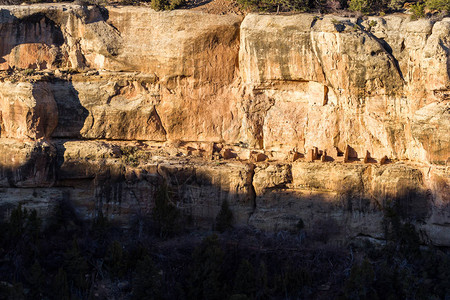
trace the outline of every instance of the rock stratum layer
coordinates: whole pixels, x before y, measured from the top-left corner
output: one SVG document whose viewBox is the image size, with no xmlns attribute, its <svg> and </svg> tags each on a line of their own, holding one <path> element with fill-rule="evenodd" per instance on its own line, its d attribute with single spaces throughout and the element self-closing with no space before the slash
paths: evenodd
<svg viewBox="0 0 450 300">
<path fill-rule="evenodd" d="M 47 214 L 59 200 L 69 200 L 83 217 L 90 218 L 99 211 L 124 224 L 151 211 L 157 189 L 164 182 L 168 183 L 177 206 L 199 223 L 214 219 L 223 201 L 228 200 L 234 214 L 234 222 L 271 230 L 292 229 L 301 219 L 307 230 L 331 233 L 338 241 L 362 235 L 382 238 L 383 208 L 394 205 L 403 219 L 415 223 L 424 241 L 450 247 L 450 172 L 448 168 L 450 153 L 450 17 L 433 23 L 429 20 L 410 21 L 407 16 L 399 15 L 358 19 L 304 14 L 287 16 L 249 14 L 244 18 L 233 15 L 220 16 L 187 11 L 156 12 L 144 7 L 87 7 L 64 4 L 37 5 L 0 7 L 0 160 L 0 204 L 5 218 L 11 207 L 20 202 Z"/>
</svg>

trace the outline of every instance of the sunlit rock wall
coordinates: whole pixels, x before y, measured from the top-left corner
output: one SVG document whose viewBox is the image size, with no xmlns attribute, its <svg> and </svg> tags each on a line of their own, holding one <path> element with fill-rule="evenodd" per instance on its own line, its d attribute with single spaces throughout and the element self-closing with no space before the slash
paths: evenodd
<svg viewBox="0 0 450 300">
<path fill-rule="evenodd" d="M 450 19 L 410 21 L 408 16 L 397 15 L 362 19 L 304 14 L 286 16 L 250 14 L 245 17 L 230 15 L 219 16 L 189 11 L 156 12 L 145 7 L 86 7 L 68 4 L 40 4 L 28 6 L 0 6 L 0 204 L 4 218 L 19 201 L 48 215 L 59 200 L 70 201 L 81 217 L 90 219 L 100 210 L 112 219 L 130 226 L 134 219 L 150 214 L 157 191 L 164 182 L 169 185 L 174 204 L 199 224 L 211 224 L 225 199 L 233 210 L 236 225 L 246 224 L 270 230 L 293 229 L 301 218 L 307 231 L 330 229 L 331 234 L 337 241 L 359 236 L 384 237 L 381 225 L 384 207 L 396 203 L 404 220 L 416 223 L 424 242 L 450 246 L 450 176 L 448 168 L 450 153 Z"/>
</svg>

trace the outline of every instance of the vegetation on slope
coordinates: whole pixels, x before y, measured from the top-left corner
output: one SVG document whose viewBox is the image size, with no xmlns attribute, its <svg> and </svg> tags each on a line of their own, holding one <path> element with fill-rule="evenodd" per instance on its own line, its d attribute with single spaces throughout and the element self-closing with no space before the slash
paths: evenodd
<svg viewBox="0 0 450 300">
<path fill-rule="evenodd" d="M 408 10 L 412 13 L 414 18 L 423 17 L 437 13 L 447 14 L 450 10 L 450 0 L 230 0 L 239 4 L 243 10 L 248 11 L 279 12 L 313 12 L 317 13 L 344 12 L 349 12 L 365 14 L 381 14 L 397 12 L 403 12 Z M 196 0 L 121 0 L 117 1 L 105 0 L 75 0 L 73 3 L 83 5 L 98 5 L 103 6 L 112 4 L 129 5 L 138 5 L 145 4 L 156 10 L 171 10 L 179 8 L 185 8 L 194 7 L 198 5 Z M 68 2 L 65 0 L 0 0 L 0 5 L 16 5 L 24 3 L 32 4 L 33 3 L 58 2 Z M 210 1 L 203 1 L 202 4 L 212 2 Z"/>
<path fill-rule="evenodd" d="M 308 12 L 308 11 L 325 13 L 330 12 L 348 11 L 365 14 L 382 14 L 403 11 L 410 9 L 414 15 L 419 7 L 424 12 L 421 17 L 425 16 L 425 9 L 430 13 L 441 12 L 446 12 L 450 11 L 450 1 L 446 0 L 427 0 L 423 1 L 419 0 L 235 0 L 240 4 L 247 9 L 257 10 L 271 12 L 280 12 L 299 11 Z"/>
<path fill-rule="evenodd" d="M 223 233 L 194 229 L 173 206 L 166 186 L 162 186 L 158 194 L 159 200 L 149 217 L 141 216 L 129 230 L 118 228 L 100 213 L 92 223 L 83 222 L 67 202 L 61 202 L 50 219 L 43 223 L 34 211 L 29 211 L 19 206 L 12 211 L 8 221 L 0 224 L 0 299 L 448 299 L 450 295 L 450 256 L 448 250 L 422 246 L 414 226 L 402 220 L 395 205 L 385 207 L 385 217 L 382 225 L 385 230 L 386 241 L 373 243 L 363 239 L 344 247 L 331 246 L 326 240 L 299 226 L 291 231 L 268 233 L 249 228 L 231 229 L 232 214 L 225 201 L 216 221 Z"/>
</svg>

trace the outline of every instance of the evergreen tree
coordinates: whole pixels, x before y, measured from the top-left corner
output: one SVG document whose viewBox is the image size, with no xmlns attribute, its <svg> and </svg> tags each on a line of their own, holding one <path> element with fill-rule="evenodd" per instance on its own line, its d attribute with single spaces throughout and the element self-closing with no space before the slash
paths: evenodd
<svg viewBox="0 0 450 300">
<path fill-rule="evenodd" d="M 220 232 L 224 232 L 228 229 L 232 228 L 232 223 L 233 217 L 232 212 L 229 207 L 228 201 L 224 200 L 222 203 L 221 209 L 218 214 L 216 218 L 216 220 L 215 229 Z"/>
<path fill-rule="evenodd" d="M 64 268 L 68 275 L 69 283 L 78 290 L 82 293 L 86 292 L 88 287 L 88 283 L 86 280 L 86 276 L 89 271 L 89 267 L 87 262 L 85 258 L 81 255 L 78 243 L 74 240 L 71 248 L 67 250 L 64 256 Z"/>
<path fill-rule="evenodd" d="M 217 299 L 224 299 L 226 292 L 225 287 L 221 273 L 224 260 L 224 253 L 219 244 L 217 235 L 213 235 L 204 239 L 199 247 L 196 248 L 193 254 L 193 259 L 188 286 L 188 299 L 208 299 L 212 300 Z"/>
<path fill-rule="evenodd" d="M 378 299 L 378 295 L 372 286 L 375 279 L 375 273 L 373 268 L 370 262 L 366 259 L 359 265 L 354 265 L 351 270 L 350 276 L 347 282 L 344 290 L 346 299 L 353 299 L 357 300 L 361 299 Z"/>
<path fill-rule="evenodd" d="M 132 298 L 141 300 L 142 299 L 157 299 L 161 298 L 161 287 L 162 283 L 161 276 L 155 266 L 153 261 L 150 256 L 146 255 L 142 260 L 138 261 L 135 273 L 134 273 L 132 286 Z"/>
<path fill-rule="evenodd" d="M 171 203 L 168 188 L 166 184 L 162 184 L 159 188 L 155 200 L 155 204 L 152 216 L 155 223 L 157 227 L 160 237 L 166 238 L 175 234 L 180 230 L 180 213 L 176 207 Z"/>
</svg>

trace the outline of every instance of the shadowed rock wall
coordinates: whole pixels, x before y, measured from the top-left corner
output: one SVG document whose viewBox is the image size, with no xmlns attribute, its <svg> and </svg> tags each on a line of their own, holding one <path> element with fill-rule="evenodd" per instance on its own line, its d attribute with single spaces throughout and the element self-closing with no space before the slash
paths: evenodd
<svg viewBox="0 0 450 300">
<path fill-rule="evenodd" d="M 247 224 L 271 230 L 291 228 L 301 219 L 307 228 L 328 227 L 338 240 L 360 235 L 382 237 L 383 207 L 394 202 L 401 208 L 402 218 L 417 223 L 425 241 L 450 246 L 450 177 L 447 164 L 450 156 L 450 83 L 449 78 L 450 18 L 435 22 L 427 20 L 412 21 L 402 15 L 357 19 L 304 14 L 288 16 L 248 14 L 245 18 L 233 15 L 220 16 L 187 11 L 156 12 L 144 7 L 86 7 L 64 4 L 41 4 L 28 6 L 0 6 L 0 100 L 0 186 L 0 205 L 7 210 L 21 200 L 47 214 L 58 200 L 70 199 L 83 217 L 91 218 L 99 209 L 124 224 L 151 211 L 158 186 L 164 181 L 171 186 L 174 203 L 197 222 L 211 222 L 225 199 L 230 203 L 237 224 Z"/>
</svg>

